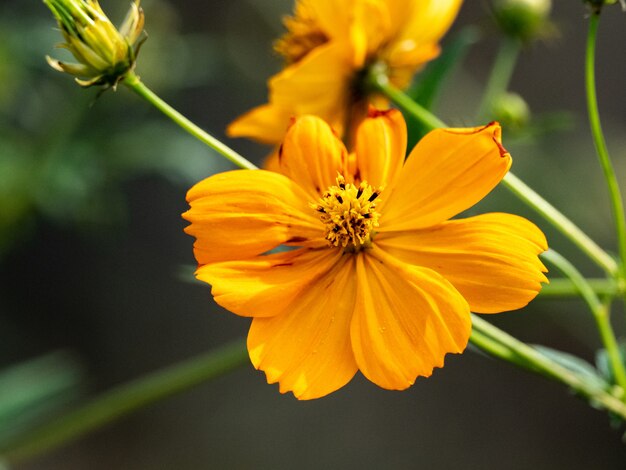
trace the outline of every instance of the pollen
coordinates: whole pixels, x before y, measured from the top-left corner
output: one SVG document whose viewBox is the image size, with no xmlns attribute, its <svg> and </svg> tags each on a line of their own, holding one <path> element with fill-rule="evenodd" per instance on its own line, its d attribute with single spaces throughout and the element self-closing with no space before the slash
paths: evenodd
<svg viewBox="0 0 626 470">
<path fill-rule="evenodd" d="M 325 237 L 329 245 L 358 250 L 371 242 L 372 232 L 379 224 L 380 213 L 375 209 L 381 189 L 376 189 L 364 181 L 357 185 L 346 183 L 344 176 L 338 175 L 336 185 L 330 186 L 317 203 L 313 203 L 309 205 L 320 214 L 320 219 L 325 226 Z"/>
<path fill-rule="evenodd" d="M 308 54 L 312 50 L 328 41 L 328 38 L 319 25 L 309 6 L 306 2 L 298 2 L 294 16 L 286 16 L 283 21 L 287 31 L 282 37 L 275 42 L 274 46 L 274 50 L 283 57 L 288 65 L 298 62 Z"/>
</svg>

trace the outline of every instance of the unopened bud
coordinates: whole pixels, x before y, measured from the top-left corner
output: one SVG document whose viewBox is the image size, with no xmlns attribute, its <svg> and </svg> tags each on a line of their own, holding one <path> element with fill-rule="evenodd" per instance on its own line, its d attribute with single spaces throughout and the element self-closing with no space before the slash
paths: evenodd
<svg viewBox="0 0 626 470">
<path fill-rule="evenodd" d="M 66 42 L 57 46 L 69 50 L 78 63 L 67 63 L 46 56 L 48 63 L 55 69 L 75 76 L 77 83 L 84 87 L 99 85 L 113 88 L 134 68 L 137 54 L 143 41 L 139 39 L 143 32 L 144 14 L 139 4 L 140 0 L 134 0 L 128 13 L 118 31 L 104 13 L 96 0 L 43 0 L 53 13 L 58 23 Z"/>
<path fill-rule="evenodd" d="M 542 33 L 548 23 L 548 19 L 552 5 L 551 0 L 492 0 L 492 7 L 495 19 L 499 27 L 505 34 L 524 41 L 530 40 Z"/>
<path fill-rule="evenodd" d="M 511 129 L 520 129 L 526 126 L 530 119 L 530 109 L 526 102 L 519 94 L 510 92 L 505 92 L 493 101 L 492 108 L 492 114 L 495 120 L 499 121 L 503 127 L 507 127 Z"/>
</svg>

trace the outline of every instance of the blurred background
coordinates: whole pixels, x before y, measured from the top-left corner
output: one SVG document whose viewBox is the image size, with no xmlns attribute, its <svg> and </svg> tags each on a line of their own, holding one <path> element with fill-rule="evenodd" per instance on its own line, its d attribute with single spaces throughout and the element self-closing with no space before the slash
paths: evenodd
<svg viewBox="0 0 626 470">
<path fill-rule="evenodd" d="M 75 86 L 70 77 L 51 70 L 43 59 L 62 38 L 43 3 L 5 0 L 0 5 L 0 428 L 0 441 L 41 419 L 123 382 L 245 336 L 249 322 L 215 306 L 208 286 L 189 282 L 193 240 L 183 233 L 186 190 L 196 181 L 230 166 L 125 88 L 101 94 Z M 316 468 L 623 469 L 626 455 L 621 429 L 612 427 L 608 416 L 573 396 L 562 386 L 470 351 L 463 355 L 446 357 L 446 366 L 404 393 L 384 391 L 358 376 L 346 387 L 326 398 L 303 403 L 265 383 L 264 374 L 248 366 L 130 416 L 51 453 L 18 466 L 26 470 L 219 468 L 248 469 Z M 266 100 L 266 78 L 281 67 L 270 46 L 282 32 L 280 16 L 291 12 L 291 0 L 233 0 L 143 0 L 149 37 L 141 52 L 137 71 L 146 84 L 189 118 L 257 163 L 269 150 L 246 140 L 226 140 L 223 130 L 233 118 Z M 555 2 L 551 16 L 554 26 L 545 39 L 531 44 L 521 55 L 510 88 L 524 98 L 530 109 L 530 122 L 505 129 L 504 142 L 513 155 L 515 172 L 607 248 L 616 251 L 608 199 L 587 126 L 583 78 L 584 48 L 587 23 L 581 2 Z M 473 25 L 474 44 L 445 87 L 435 109 L 442 118 L 453 125 L 471 125 L 501 37 L 490 18 L 487 2 L 467 2 L 443 46 Z M 600 343 L 591 317 L 581 300 L 538 299 L 524 310 L 489 317 L 494 323 L 525 341 L 571 352 L 593 362 Z M 626 184 L 626 106 L 624 46 L 626 39 L 625 16 L 614 6 L 604 12 L 599 39 L 598 68 L 599 101 L 609 144 L 621 183 Z M 566 241 L 500 187 L 473 211 L 500 210 L 526 215 L 546 230 L 551 245 L 576 263 L 590 277 L 601 274 Z M 103 8 L 117 24 L 127 9 L 128 1 L 102 0 Z M 622 306 L 613 308 L 618 331 L 626 331 Z"/>
</svg>

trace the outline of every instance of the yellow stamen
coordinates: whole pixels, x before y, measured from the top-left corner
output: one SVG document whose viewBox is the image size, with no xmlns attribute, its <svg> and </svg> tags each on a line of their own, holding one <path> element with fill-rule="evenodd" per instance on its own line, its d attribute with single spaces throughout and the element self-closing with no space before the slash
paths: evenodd
<svg viewBox="0 0 626 470">
<path fill-rule="evenodd" d="M 344 176 L 338 175 L 336 185 L 329 187 L 317 203 L 310 203 L 311 207 L 321 214 L 320 219 L 325 225 L 325 237 L 331 246 L 348 247 L 358 249 L 370 243 L 373 229 L 379 225 L 378 221 L 380 214 L 376 210 L 377 199 L 382 189 L 375 189 L 366 182 L 361 182 L 358 186 L 345 182 Z"/>
</svg>

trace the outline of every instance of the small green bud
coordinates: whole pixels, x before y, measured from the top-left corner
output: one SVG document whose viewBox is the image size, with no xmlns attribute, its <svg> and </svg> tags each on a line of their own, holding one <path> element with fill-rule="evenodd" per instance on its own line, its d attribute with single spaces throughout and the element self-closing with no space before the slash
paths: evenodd
<svg viewBox="0 0 626 470">
<path fill-rule="evenodd" d="M 501 30 L 508 35 L 523 41 L 528 41 L 541 34 L 548 23 L 548 19 L 552 5 L 551 0 L 492 0 L 492 10 L 496 21 Z"/>
<path fill-rule="evenodd" d="M 510 92 L 506 92 L 495 99 L 492 104 L 492 114 L 495 120 L 499 121 L 503 126 L 513 129 L 523 129 L 529 122 L 531 113 L 528 105 L 524 99 L 519 94 Z"/>
<path fill-rule="evenodd" d="M 48 63 L 57 70 L 74 75 L 77 83 L 84 87 L 98 85 L 115 88 L 128 72 L 133 70 L 138 52 L 143 40 L 138 40 L 143 33 L 144 19 L 143 11 L 139 5 L 140 0 L 134 0 L 121 27 L 117 30 L 104 13 L 96 0 L 43 0 L 53 13 L 66 41 L 56 47 L 68 49 L 79 63 L 65 63 L 47 56 Z"/>
<path fill-rule="evenodd" d="M 626 0 L 582 0 L 589 6 L 593 12 L 599 13 L 604 5 L 608 5 L 621 4 L 622 10 L 626 11 Z"/>
</svg>

